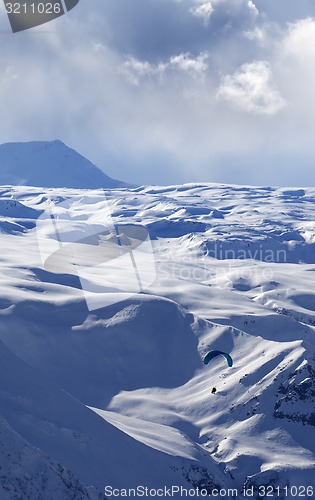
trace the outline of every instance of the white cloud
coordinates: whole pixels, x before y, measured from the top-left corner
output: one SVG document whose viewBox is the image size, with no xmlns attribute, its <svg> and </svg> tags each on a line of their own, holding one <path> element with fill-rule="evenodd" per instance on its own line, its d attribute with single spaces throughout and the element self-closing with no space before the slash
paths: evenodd
<svg viewBox="0 0 315 500">
<path fill-rule="evenodd" d="M 257 8 L 255 4 L 252 0 L 248 0 L 247 5 L 248 7 L 254 14 L 256 16 L 259 14 L 259 10 Z"/>
<path fill-rule="evenodd" d="M 142 80 L 147 77 L 157 77 L 160 83 L 162 82 L 164 77 L 172 70 L 182 74 L 199 77 L 206 72 L 208 65 L 207 66 L 208 53 L 202 53 L 195 57 L 192 56 L 188 53 L 173 56 L 164 62 L 153 64 L 147 61 L 142 61 L 130 56 L 121 67 L 119 72 L 131 83 L 138 86 Z"/>
<path fill-rule="evenodd" d="M 189 12 L 193 15 L 200 18 L 204 21 L 205 26 L 208 26 L 210 19 L 215 11 L 227 14 L 231 21 L 239 16 L 246 25 L 248 17 L 254 19 L 258 16 L 259 12 L 252 0 L 213 0 L 209 1 L 201 0 L 197 0 L 197 4 L 189 9 Z"/>
<path fill-rule="evenodd" d="M 9 33 L 7 17 L 0 20 L 7 32 L 3 37 L 3 49 L 0 55 L 0 114 L 3 124 L 0 141 L 47 139 L 60 138 L 105 169 L 108 174 L 132 182 L 175 182 L 205 180 L 229 182 L 309 184 L 313 182 L 315 115 L 314 75 L 315 71 L 315 19 L 292 21 L 290 25 L 274 23 L 272 17 L 258 14 L 254 5 L 246 0 L 210 0 L 213 10 L 208 27 L 188 9 L 206 4 L 208 0 L 155 1 L 141 0 L 114 2 L 95 1 L 90 9 L 89 2 L 80 2 L 77 8 L 59 19 L 36 31 L 14 35 Z M 260 12 L 264 10 L 265 0 L 256 0 Z M 267 2 L 276 10 L 280 9 L 279 2 Z M 279 173 L 280 164 L 286 175 Z"/>
<path fill-rule="evenodd" d="M 248 39 L 252 41 L 256 41 L 261 45 L 266 45 L 267 35 L 266 31 L 264 27 L 256 26 L 254 29 L 246 31 L 243 32 L 243 35 Z"/>
<path fill-rule="evenodd" d="M 188 72 L 194 74 L 200 74 L 204 73 L 207 69 L 208 65 L 207 66 L 208 53 L 200 53 L 197 57 L 193 57 L 187 53 L 185 54 L 181 54 L 170 58 L 168 63 L 167 63 L 166 67 L 175 67 L 186 73 Z"/>
<path fill-rule="evenodd" d="M 274 86 L 272 80 L 272 73 L 269 63 L 265 61 L 254 61 L 254 62 L 242 65 L 234 74 L 225 76 L 217 93 L 217 99 L 225 101 L 244 111 L 251 113 L 255 113 L 267 115 L 272 115 L 278 112 L 285 106 L 285 102 L 278 91 Z"/>
<path fill-rule="evenodd" d="M 277 76 L 277 80 L 281 81 L 281 85 L 286 99 L 290 104 L 294 118 L 294 123 L 296 127 L 300 127 L 300 130 L 304 129 L 304 134 L 300 134 L 306 137 L 310 133 L 314 134 L 315 122 L 314 118 L 315 100 L 314 85 L 315 63 L 315 19 L 308 18 L 289 24 L 286 32 L 278 44 L 276 53 L 274 56 L 275 61 L 274 66 Z"/>
<path fill-rule="evenodd" d="M 315 63 L 315 20 L 312 18 L 306 18 L 290 24 L 288 32 L 283 43 L 283 49 L 285 54 L 304 64 Z"/>
<path fill-rule="evenodd" d="M 212 3 L 208 1 L 208 2 L 201 3 L 200 5 L 190 8 L 190 11 L 193 15 L 202 19 L 206 25 L 208 24 L 212 13 L 213 13 L 214 9 Z"/>
<path fill-rule="evenodd" d="M 13 80 L 17 78 L 18 78 L 18 74 L 16 73 L 15 68 L 11 66 L 7 66 L 3 72 L 2 71 L 2 75 L 0 72 L 0 82 L 3 83 L 9 83 Z"/>
<path fill-rule="evenodd" d="M 141 61 L 131 56 L 120 68 L 120 73 L 125 76 L 127 80 L 131 83 L 135 85 L 139 85 L 142 77 L 152 75 L 157 72 L 155 67 L 147 61 Z"/>
</svg>

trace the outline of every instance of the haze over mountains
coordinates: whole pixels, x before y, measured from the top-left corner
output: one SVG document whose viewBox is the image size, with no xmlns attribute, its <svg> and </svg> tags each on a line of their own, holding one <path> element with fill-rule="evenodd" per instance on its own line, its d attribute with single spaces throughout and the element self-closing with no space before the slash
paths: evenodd
<svg viewBox="0 0 315 500">
<path fill-rule="evenodd" d="M 52 141 L 42 141 L 28 142 L 6 143 L 0 145 L 0 185 L 20 185 L 50 187 L 60 187 L 90 189 L 118 187 L 128 187 L 125 183 L 111 178 L 88 160 L 59 140 Z"/>
</svg>

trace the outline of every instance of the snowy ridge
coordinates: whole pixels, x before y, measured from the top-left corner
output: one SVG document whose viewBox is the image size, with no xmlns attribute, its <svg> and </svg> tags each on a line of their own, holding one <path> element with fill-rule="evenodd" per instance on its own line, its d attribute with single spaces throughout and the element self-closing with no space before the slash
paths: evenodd
<svg viewBox="0 0 315 500">
<path fill-rule="evenodd" d="M 83 484 L 69 471 L 59 464 L 54 463 L 37 448 L 33 447 L 10 427 L 5 420 L 1 417 L 0 424 L 1 452 L 0 450 L 1 464 L 1 498 L 4 500 L 9 500 L 21 498 L 40 498 L 44 493 L 46 498 L 57 498 L 61 500 L 71 499 L 73 500 L 77 499 L 81 500 L 85 499 L 92 500 L 103 498 L 93 487 L 87 487 Z"/>
<path fill-rule="evenodd" d="M 66 145 L 59 140 L 52 141 L 42 141 L 19 143 L 5 143 L 0 145 L 0 185 L 20 185 L 54 187 L 65 187 L 72 188 L 92 189 L 112 187 L 127 187 L 127 184 L 109 177 L 97 167 L 88 160 Z"/>
<path fill-rule="evenodd" d="M 315 364 L 315 298 L 314 279 L 315 247 L 313 218 L 315 189 L 252 188 L 246 186 L 192 185 L 107 190 L 105 194 L 115 223 L 142 223 L 150 229 L 157 266 L 157 278 L 150 288 L 128 300 L 90 313 L 86 306 L 77 275 L 52 273 L 43 270 L 38 251 L 35 227 L 36 218 L 50 205 L 80 194 L 80 190 L 15 187 L 3 189 L 0 205 L 1 215 L 0 326 L 2 383 L 0 413 L 8 436 L 12 431 L 30 450 L 38 449 L 47 474 L 60 490 L 60 498 L 69 498 L 56 463 L 69 472 L 73 491 L 80 491 L 85 499 L 102 492 L 107 483 L 122 488 L 142 484 L 161 488 L 161 483 L 206 489 L 255 487 L 258 499 L 258 485 L 291 486 L 315 486 L 315 446 L 311 438 L 314 428 Z M 201 359 L 209 349 L 220 349 L 230 353 L 235 362 L 231 369 L 219 358 L 204 366 Z M 95 207 L 87 202 L 83 209 L 88 217 L 93 217 Z M 22 471 L 28 470 L 24 460 L 15 458 Z M 7 451 L 1 451 L 0 464 L 7 460 Z M 4 492 L 8 479 L 8 471 L 0 486 Z M 45 488 L 37 477 L 34 488 Z M 217 394 L 210 394 L 213 386 L 217 388 Z"/>
</svg>

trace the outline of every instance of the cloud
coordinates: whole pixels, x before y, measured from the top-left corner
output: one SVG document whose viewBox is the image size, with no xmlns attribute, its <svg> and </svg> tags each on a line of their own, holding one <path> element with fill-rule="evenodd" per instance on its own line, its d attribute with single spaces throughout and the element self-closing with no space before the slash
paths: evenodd
<svg viewBox="0 0 315 500">
<path fill-rule="evenodd" d="M 257 41 L 261 46 L 265 45 L 268 37 L 267 28 L 269 27 L 259 26 L 254 27 L 256 28 L 246 31 L 244 31 L 243 34 L 245 37 L 252 41 Z"/>
<path fill-rule="evenodd" d="M 315 6 L 313 0 L 280 0 L 276 1 L 254 0 L 255 5 L 265 18 L 272 22 L 282 26 L 284 26 L 289 22 L 295 22 L 300 19 L 315 15 Z"/>
<path fill-rule="evenodd" d="M 125 76 L 126 79 L 131 83 L 135 85 L 139 85 L 142 78 L 145 77 L 151 76 L 155 74 L 159 71 L 158 67 L 156 68 L 151 64 L 147 61 L 141 61 L 133 57 L 129 57 L 127 61 L 123 63 L 120 69 L 120 73 Z"/>
<path fill-rule="evenodd" d="M 171 57 L 168 64 L 168 67 L 175 67 L 184 72 L 188 72 L 194 74 L 194 73 L 201 74 L 206 71 L 207 67 L 208 67 L 206 61 L 208 58 L 208 53 L 200 53 L 197 57 L 193 57 L 188 53 Z"/>
<path fill-rule="evenodd" d="M 277 50 L 274 56 L 274 66 L 277 80 L 281 86 L 283 95 L 289 105 L 290 113 L 291 128 L 295 127 L 297 131 L 294 141 L 298 142 L 302 139 L 304 143 L 303 148 L 305 148 L 305 141 L 312 145 L 311 135 L 315 133 L 315 102 L 314 85 L 315 63 L 315 18 L 307 18 L 289 24 L 287 29 L 278 45 Z"/>
<path fill-rule="evenodd" d="M 203 17 L 193 15 L 191 10 L 209 2 L 190 0 L 116 0 L 112 2 L 82 0 L 72 12 L 38 29 L 14 37 L 5 26 L 7 19 L 1 16 L 2 38 L 0 85 L 0 117 L 5 126 L 1 130 L 1 141 L 48 139 L 60 138 L 99 165 L 111 176 L 135 183 L 163 183 L 193 181 L 243 182 L 251 184 L 313 183 L 315 119 L 315 96 L 313 88 L 313 77 L 315 69 L 315 22 L 313 18 L 291 20 L 290 24 L 274 22 L 271 10 L 268 15 L 263 14 L 264 1 L 257 7 L 246 0 L 210 0 L 213 10 L 207 24 Z M 268 2 L 268 8 L 278 12 L 280 2 Z"/>
<path fill-rule="evenodd" d="M 165 84 L 166 82 L 166 77 L 170 77 L 174 71 L 178 74 L 187 75 L 194 77 L 201 77 L 203 73 L 205 73 L 208 67 L 207 63 L 208 55 L 209 54 L 203 53 L 195 57 L 192 56 L 188 53 L 174 56 L 163 62 L 157 64 L 153 64 L 148 61 L 142 61 L 133 57 L 129 57 L 123 64 L 120 69 L 121 74 L 124 75 L 129 82 L 135 85 L 140 85 L 141 82 L 149 77 L 151 78 L 155 77 L 158 82 Z"/>
<path fill-rule="evenodd" d="M 195 16 L 200 18 L 204 20 L 205 25 L 208 25 L 211 15 L 212 14 L 214 10 L 213 6 L 211 2 L 204 2 L 197 6 L 192 7 L 189 9 L 191 13 Z"/>
<path fill-rule="evenodd" d="M 255 61 L 251 63 L 243 64 L 234 74 L 225 76 L 216 95 L 217 99 L 225 101 L 242 110 L 250 113 L 254 113 L 266 115 L 273 115 L 281 110 L 286 105 L 284 100 L 274 86 L 272 80 L 272 72 L 269 63 L 265 61 Z"/>
<path fill-rule="evenodd" d="M 237 33 L 254 28 L 255 21 L 258 14 L 253 2 L 245 0 L 135 0 L 131 2 L 126 0 L 118 0 L 111 2 L 96 0 L 101 19 L 98 33 L 107 39 L 107 45 L 114 50 L 122 54 L 156 63 L 160 60 L 165 60 L 176 54 L 188 53 L 195 54 L 207 51 L 210 47 L 214 50 L 217 43 L 221 43 L 222 37 L 234 39 Z"/>
<path fill-rule="evenodd" d="M 315 65 L 315 19 L 309 17 L 290 24 L 287 34 L 284 38 L 283 45 L 283 52 L 289 57 L 303 65 Z"/>
</svg>

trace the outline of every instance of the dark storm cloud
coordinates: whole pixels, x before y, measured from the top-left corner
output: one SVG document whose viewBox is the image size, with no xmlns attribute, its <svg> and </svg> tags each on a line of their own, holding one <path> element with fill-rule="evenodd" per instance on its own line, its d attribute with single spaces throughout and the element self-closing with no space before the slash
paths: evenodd
<svg viewBox="0 0 315 500">
<path fill-rule="evenodd" d="M 81 0 L 72 12 L 38 29 L 15 36 L 10 33 L 7 19 L 3 11 L 0 20 L 2 50 L 0 56 L 0 116 L 3 124 L 0 141 L 61 139 L 92 160 L 110 175 L 133 183 L 162 183 L 190 181 L 211 181 L 254 184 L 312 184 L 315 128 L 315 96 L 313 88 L 315 69 L 315 21 L 306 10 L 313 5 L 301 0 L 301 18 L 290 0 L 267 0 L 259 2 L 259 13 L 252 2 L 247 0 L 93 0 Z"/>
<path fill-rule="evenodd" d="M 107 35 L 107 40 L 110 47 L 122 53 L 131 55 L 140 59 L 155 61 L 167 58 L 177 54 L 189 52 L 195 54 L 206 50 L 214 50 L 216 44 L 224 38 L 230 38 L 240 31 L 252 28 L 256 17 L 255 7 L 249 2 L 242 0 L 216 0 L 209 2 L 195 2 L 191 0 L 176 1 L 172 0 L 113 0 L 102 3 L 99 7 L 104 17 L 104 30 Z M 207 23 L 198 15 L 194 15 L 193 11 L 202 5 L 208 3 L 212 5 L 213 11 Z"/>
</svg>

